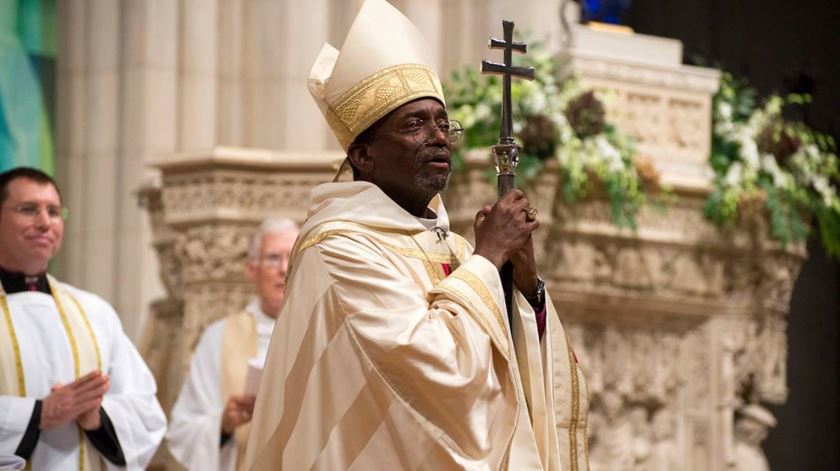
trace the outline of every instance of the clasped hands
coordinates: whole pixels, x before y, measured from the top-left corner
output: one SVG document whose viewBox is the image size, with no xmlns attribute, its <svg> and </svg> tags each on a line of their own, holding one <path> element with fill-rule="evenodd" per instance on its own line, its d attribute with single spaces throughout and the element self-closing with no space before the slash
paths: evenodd
<svg viewBox="0 0 840 471">
<path fill-rule="evenodd" d="M 101 427 L 100 405 L 110 386 L 109 376 L 100 371 L 96 370 L 68 384 L 58 383 L 52 386 L 50 394 L 42 399 L 40 426 L 40 430 L 48 430 L 75 421 L 83 430 L 95 430 Z"/>
<path fill-rule="evenodd" d="M 539 226 L 535 211 L 529 212 L 530 207 L 527 199 L 521 191 L 514 189 L 503 196 L 492 206 L 486 205 L 477 213 L 474 224 L 476 245 L 474 253 L 485 257 L 499 269 L 509 260 L 513 266 L 513 276 L 516 287 L 526 296 L 536 292 L 538 278 L 534 256 L 532 234 Z"/>
</svg>

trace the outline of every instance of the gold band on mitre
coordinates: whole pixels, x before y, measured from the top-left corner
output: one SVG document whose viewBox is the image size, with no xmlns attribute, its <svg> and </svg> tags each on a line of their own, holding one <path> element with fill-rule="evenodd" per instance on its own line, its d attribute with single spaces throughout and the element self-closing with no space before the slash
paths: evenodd
<svg viewBox="0 0 840 471">
<path fill-rule="evenodd" d="M 360 133 L 398 107 L 415 99 L 426 97 L 434 98 L 445 104 L 441 85 L 436 73 L 429 67 L 419 64 L 400 64 L 380 71 L 356 85 L 329 107 L 326 118 L 341 146 L 346 150 Z"/>
</svg>

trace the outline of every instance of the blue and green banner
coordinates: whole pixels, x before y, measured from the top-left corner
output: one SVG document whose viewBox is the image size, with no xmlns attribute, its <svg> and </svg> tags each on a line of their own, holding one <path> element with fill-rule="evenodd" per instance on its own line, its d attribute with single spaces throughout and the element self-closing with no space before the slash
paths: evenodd
<svg viewBox="0 0 840 471">
<path fill-rule="evenodd" d="M 0 171 L 19 166 L 27 166 L 39 168 L 50 174 L 54 174 L 54 155 L 53 138 L 55 107 L 55 61 L 57 45 L 56 0 L 0 0 Z"/>
</svg>

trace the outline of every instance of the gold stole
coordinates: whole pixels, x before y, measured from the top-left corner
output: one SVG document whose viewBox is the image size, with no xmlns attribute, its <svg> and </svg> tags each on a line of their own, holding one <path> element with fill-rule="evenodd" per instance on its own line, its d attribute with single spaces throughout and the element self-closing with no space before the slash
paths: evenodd
<svg viewBox="0 0 840 471">
<path fill-rule="evenodd" d="M 584 378 L 580 372 L 573 352 L 554 308 L 546 304 L 546 325 L 542 340 L 539 339 L 535 315 L 514 315 L 513 335 L 517 362 L 528 413 L 533 429 L 534 439 L 546 470 L 585 471 L 589 469 L 586 433 L 586 424 L 588 409 L 588 395 Z M 515 304 L 518 311 L 520 306 L 528 306 L 527 301 L 517 291 Z M 552 376 L 547 376 L 545 372 L 552 372 Z M 551 303 L 551 299 L 547 298 L 546 303 Z"/>
<path fill-rule="evenodd" d="M 222 400 L 224 405 L 232 394 L 241 395 L 244 390 L 248 361 L 258 355 L 258 336 L 256 324 L 256 320 L 253 315 L 244 310 L 237 314 L 229 317 L 224 321 L 222 344 L 221 383 Z M 246 446 L 250 430 L 250 422 L 239 427 L 235 432 L 237 455 L 236 470 L 244 470 Z"/>
<path fill-rule="evenodd" d="M 74 380 L 92 371 L 102 369 L 100 350 L 95 335 L 88 318 L 80 303 L 61 283 L 51 276 L 47 275 L 52 294 L 59 316 L 61 324 L 64 328 L 71 349 L 74 365 Z M 5 291 L 0 285 L 0 306 L 3 318 L 0 322 L 0 365 L 3 369 L 0 373 L 0 394 L 26 397 L 25 379 L 18 339 L 16 335 Z M 79 454 L 79 470 L 101 470 L 101 459 L 92 446 L 85 438 L 84 431 L 78 427 L 80 449 Z M 29 470 L 31 463 L 26 466 Z"/>
</svg>

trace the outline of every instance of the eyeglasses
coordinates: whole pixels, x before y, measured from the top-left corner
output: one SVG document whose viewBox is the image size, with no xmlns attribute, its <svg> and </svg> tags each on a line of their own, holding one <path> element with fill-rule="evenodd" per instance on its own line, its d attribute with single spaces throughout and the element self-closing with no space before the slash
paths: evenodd
<svg viewBox="0 0 840 471">
<path fill-rule="evenodd" d="M 35 203 L 25 203 L 10 207 L 6 207 L 22 217 L 32 220 L 34 220 L 45 210 L 50 220 L 53 222 L 63 221 L 67 219 L 69 215 L 69 211 L 66 207 L 51 205 L 42 206 Z"/>
<path fill-rule="evenodd" d="M 269 254 L 259 258 L 255 261 L 261 265 L 268 268 L 279 268 L 282 264 L 288 260 L 288 256 L 280 254 Z"/>
<path fill-rule="evenodd" d="M 406 123 L 397 130 L 391 131 L 411 136 L 414 141 L 419 145 L 424 145 L 433 139 L 437 131 L 442 132 L 450 143 L 456 143 L 460 138 L 464 130 L 460 122 L 453 120 L 443 120 L 431 121 L 418 118 L 414 118 Z"/>
</svg>

